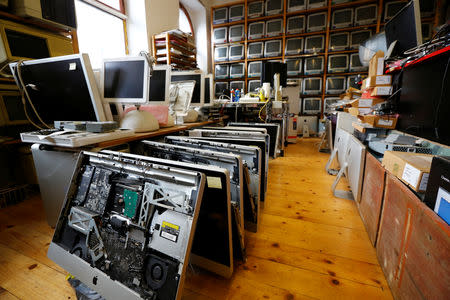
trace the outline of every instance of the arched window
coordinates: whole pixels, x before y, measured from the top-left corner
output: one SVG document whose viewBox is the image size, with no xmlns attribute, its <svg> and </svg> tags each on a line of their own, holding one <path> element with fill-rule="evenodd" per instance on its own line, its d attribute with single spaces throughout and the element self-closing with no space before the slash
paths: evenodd
<svg viewBox="0 0 450 300">
<path fill-rule="evenodd" d="M 179 29 L 184 32 L 187 33 L 194 35 L 194 32 L 191 20 L 187 11 L 184 6 L 180 4 L 179 15 Z"/>
</svg>

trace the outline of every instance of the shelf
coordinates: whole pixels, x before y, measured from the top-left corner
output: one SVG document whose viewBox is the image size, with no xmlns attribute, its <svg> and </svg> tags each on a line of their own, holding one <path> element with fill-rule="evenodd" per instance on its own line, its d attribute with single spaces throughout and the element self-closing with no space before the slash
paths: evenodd
<svg viewBox="0 0 450 300">
<path fill-rule="evenodd" d="M 278 56 L 276 57 L 270 57 L 258 58 L 252 59 L 248 59 L 246 60 L 250 62 L 253 61 L 257 61 L 272 60 L 280 60 L 284 58 L 282 56 Z"/>
<path fill-rule="evenodd" d="M 343 8 L 359 6 L 367 4 L 373 4 L 371 3 L 377 4 L 377 1 L 375 0 L 358 0 L 360 1 L 356 1 L 344 3 L 333 5 L 330 7 L 334 10 L 335 9 L 339 9 Z"/>
<path fill-rule="evenodd" d="M 245 44 L 245 41 L 239 41 L 241 42 L 237 42 L 225 43 L 219 44 L 213 43 L 215 47 L 229 46 L 232 45 L 241 44 Z"/>
<path fill-rule="evenodd" d="M 244 24 L 245 22 L 245 20 L 241 20 L 237 21 L 231 22 L 221 24 L 217 24 L 213 25 L 213 28 L 217 28 L 231 26 L 240 24 Z"/>
<path fill-rule="evenodd" d="M 329 30 L 330 33 L 339 32 L 347 31 L 349 32 L 359 30 L 376 27 L 378 25 L 376 24 L 370 24 L 366 25 L 358 26 L 342 28 L 332 29 Z"/>
<path fill-rule="evenodd" d="M 307 32 L 295 34 L 287 35 L 284 36 L 287 38 L 304 37 L 304 36 L 319 35 L 326 34 L 326 31 L 316 31 L 314 32 Z"/>
<path fill-rule="evenodd" d="M 285 55 L 285 58 L 305 58 L 309 57 L 325 55 L 324 51 L 319 53 L 311 53 L 301 54 L 289 55 Z"/>
<path fill-rule="evenodd" d="M 254 18 L 249 18 L 247 19 L 247 23 L 251 23 L 259 21 L 263 21 L 273 19 L 279 18 L 283 18 L 283 14 L 277 14 L 275 15 L 265 16 Z"/>
<path fill-rule="evenodd" d="M 369 72 L 367 71 L 362 71 L 358 72 L 349 72 L 333 73 L 328 73 L 327 71 L 327 77 L 342 76 L 348 76 L 362 74 L 366 74 Z"/>
<path fill-rule="evenodd" d="M 352 49 L 350 50 L 334 51 L 328 50 L 328 55 L 343 54 L 347 54 L 347 53 L 351 54 L 352 53 L 356 53 L 360 51 L 357 49 Z"/>
<path fill-rule="evenodd" d="M 286 12 L 286 17 L 289 17 L 294 15 L 309 14 L 310 14 L 318 12 L 327 11 L 328 9 L 328 5 L 324 7 L 322 7 L 309 9 L 297 11 L 290 12 Z"/>
<path fill-rule="evenodd" d="M 248 43 L 254 42 L 258 42 L 272 40 L 283 39 L 283 37 L 281 34 L 280 36 L 272 37 L 268 37 L 264 38 L 256 39 L 247 40 Z"/>
<path fill-rule="evenodd" d="M 217 62 L 216 60 L 215 64 L 228 64 L 239 63 L 243 63 L 246 61 L 244 60 L 236 60 L 232 61 L 223 61 Z"/>
</svg>

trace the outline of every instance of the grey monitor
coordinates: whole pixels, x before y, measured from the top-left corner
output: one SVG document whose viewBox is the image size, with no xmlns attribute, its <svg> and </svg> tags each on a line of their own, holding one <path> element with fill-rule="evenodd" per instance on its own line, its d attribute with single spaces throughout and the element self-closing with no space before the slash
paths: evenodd
<svg viewBox="0 0 450 300">
<path fill-rule="evenodd" d="M 229 27 L 229 42 L 236 42 L 243 41 L 245 37 L 244 25 L 235 25 Z"/>
<path fill-rule="evenodd" d="M 247 58 L 251 59 L 264 57 L 263 56 L 264 54 L 264 43 L 262 42 L 256 42 L 252 43 L 249 43 L 247 47 Z"/>
<path fill-rule="evenodd" d="M 297 76 L 301 74 L 302 72 L 302 59 L 300 58 L 295 58 L 291 59 L 286 59 L 287 71 L 287 75 L 290 76 Z"/>
<path fill-rule="evenodd" d="M 371 30 L 359 30 L 361 31 L 357 31 L 351 32 L 350 39 L 350 47 L 353 49 L 358 49 L 360 44 L 361 44 L 370 38 L 372 34 Z"/>
<path fill-rule="evenodd" d="M 228 79 L 229 77 L 229 65 L 227 64 L 219 64 L 215 65 L 215 78 L 218 79 Z"/>
<path fill-rule="evenodd" d="M 247 76 L 250 77 L 259 77 L 261 76 L 262 66 L 262 62 L 260 61 L 256 61 L 248 63 L 248 67 Z"/>
<path fill-rule="evenodd" d="M 239 63 L 235 64 L 231 64 L 230 67 L 230 78 L 243 78 L 245 75 L 245 68 L 244 63 Z"/>
<path fill-rule="evenodd" d="M 228 41 L 228 27 L 221 27 L 219 28 L 215 28 L 213 32 L 214 38 L 214 43 L 217 44 L 227 43 Z"/>
<path fill-rule="evenodd" d="M 308 15 L 307 22 L 307 31 L 309 32 L 322 31 L 326 29 L 327 23 L 327 13 L 325 12 L 319 12 L 321 13 L 317 13 Z"/>
<path fill-rule="evenodd" d="M 349 68 L 349 58 L 347 54 L 338 54 L 334 55 L 330 55 L 328 61 L 328 72 L 331 73 L 336 73 L 347 72 Z"/>
<path fill-rule="evenodd" d="M 307 7 L 308 9 L 317 8 L 325 7 L 327 4 L 328 0 L 307 0 Z"/>
<path fill-rule="evenodd" d="M 363 66 L 360 60 L 359 54 L 358 53 L 354 53 L 350 55 L 350 65 L 349 70 L 350 72 L 354 72 L 367 71 L 368 69 L 368 67 L 367 66 Z"/>
<path fill-rule="evenodd" d="M 274 20 L 270 20 L 266 21 L 266 37 L 270 37 L 282 35 L 283 31 L 283 20 L 281 19 L 272 19 Z"/>
<path fill-rule="evenodd" d="M 318 95 L 322 93 L 322 78 L 318 77 L 308 77 L 310 78 L 305 78 L 303 81 L 303 95 Z"/>
<path fill-rule="evenodd" d="M 244 89 L 244 85 L 245 85 L 244 81 L 231 81 L 230 84 L 230 90 L 234 90 L 239 89 L 237 90 L 242 90 Z"/>
<path fill-rule="evenodd" d="M 229 86 L 228 82 L 215 82 L 214 90 L 214 94 L 216 98 L 218 98 L 223 95 L 229 96 Z"/>
<path fill-rule="evenodd" d="M 323 51 L 324 51 L 324 49 L 325 39 L 323 35 L 320 35 L 316 36 L 307 36 L 305 39 L 305 43 L 304 52 L 307 53 L 319 53 Z"/>
<path fill-rule="evenodd" d="M 303 98 L 303 103 L 302 112 L 307 115 L 310 114 L 320 114 L 321 110 L 321 98 Z"/>
<path fill-rule="evenodd" d="M 347 32 L 339 32 L 330 35 L 329 50 L 332 51 L 343 51 L 348 49 L 349 45 L 349 33 Z"/>
<path fill-rule="evenodd" d="M 355 8 L 355 18 L 354 22 L 356 27 L 357 26 L 366 25 L 376 23 L 378 14 L 378 6 L 375 4 L 371 4 L 369 5 L 361 6 Z"/>
<path fill-rule="evenodd" d="M 347 9 L 336 10 L 333 12 L 332 17 L 332 28 L 344 28 L 349 27 L 353 25 L 353 9 L 351 8 L 345 8 Z"/>
<path fill-rule="evenodd" d="M 326 78 L 326 94 L 340 94 L 344 92 L 345 92 L 347 84 L 345 76 L 331 76 Z"/>
<path fill-rule="evenodd" d="M 288 0 L 287 5 L 287 12 L 292 12 L 304 10 L 306 9 L 306 0 Z"/>
<path fill-rule="evenodd" d="M 260 17 L 264 15 L 264 1 L 253 1 L 255 2 L 250 2 L 247 4 L 248 10 L 248 18 L 255 18 Z"/>
<path fill-rule="evenodd" d="M 227 7 L 224 7 L 220 8 L 214 9 L 213 16 L 213 24 L 222 24 L 228 22 L 228 9 Z"/>
<path fill-rule="evenodd" d="M 285 55 L 294 55 L 301 54 L 303 51 L 303 42 L 304 42 L 303 38 L 299 37 L 298 38 L 294 38 L 286 39 Z"/>
<path fill-rule="evenodd" d="M 238 4 L 240 5 L 236 5 L 229 7 L 229 21 L 231 22 L 243 20 L 245 18 L 244 15 L 244 5 L 242 4 Z"/>
<path fill-rule="evenodd" d="M 248 92 L 256 92 L 258 88 L 261 88 L 261 84 L 260 80 L 249 80 L 248 83 L 248 89 L 247 87 Z"/>
<path fill-rule="evenodd" d="M 305 30 L 305 16 L 301 15 L 302 16 L 293 16 L 288 18 L 286 22 L 286 34 L 290 35 L 291 34 L 303 33 Z"/>
<path fill-rule="evenodd" d="M 256 39 L 263 38 L 265 34 L 265 22 L 253 22 L 255 23 L 250 23 L 248 26 L 248 39 Z"/>
<path fill-rule="evenodd" d="M 384 19 L 385 23 L 387 21 L 397 14 L 407 3 L 408 2 L 402 1 L 393 1 L 385 3 L 384 12 Z"/>
<path fill-rule="evenodd" d="M 324 70 L 324 57 L 322 56 L 319 56 L 315 57 L 308 57 L 304 59 L 304 71 L 305 75 L 307 75 L 322 74 Z"/>
<path fill-rule="evenodd" d="M 265 42 L 264 55 L 266 57 L 274 57 L 281 56 L 282 41 L 280 40 L 271 40 Z"/>
<path fill-rule="evenodd" d="M 265 7 L 265 11 L 266 15 L 273 15 L 280 14 L 283 12 L 284 0 L 266 0 Z"/>
<path fill-rule="evenodd" d="M 236 60 L 240 60 L 244 59 L 244 45 L 242 44 L 238 44 L 236 45 L 230 45 L 229 48 L 229 53 L 228 57 L 230 61 Z"/>
<path fill-rule="evenodd" d="M 228 59 L 228 46 L 218 46 L 220 47 L 215 47 L 215 50 L 214 55 L 215 61 L 227 61 Z"/>
</svg>

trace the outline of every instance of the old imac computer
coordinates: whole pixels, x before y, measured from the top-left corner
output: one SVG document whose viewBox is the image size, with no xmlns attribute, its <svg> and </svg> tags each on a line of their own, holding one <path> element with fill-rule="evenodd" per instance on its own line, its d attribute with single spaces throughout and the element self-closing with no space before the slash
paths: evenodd
<svg viewBox="0 0 450 300">
<path fill-rule="evenodd" d="M 290 76 L 297 76 L 301 74 L 302 72 L 302 59 L 300 58 L 297 58 L 293 59 L 286 59 L 287 71 L 287 75 Z"/>
<path fill-rule="evenodd" d="M 303 90 L 302 94 L 305 95 L 318 95 L 322 93 L 322 78 L 320 77 L 307 77 L 309 78 L 304 78 L 303 83 Z"/>
<path fill-rule="evenodd" d="M 239 21 L 244 19 L 244 5 L 242 4 L 238 4 L 240 5 L 236 5 L 229 7 L 229 22 Z"/>
<path fill-rule="evenodd" d="M 321 98 L 303 98 L 302 113 L 306 115 L 320 114 L 321 112 Z"/>
<path fill-rule="evenodd" d="M 237 78 L 241 78 L 245 77 L 245 70 L 244 63 L 238 63 L 234 64 L 231 64 L 230 67 L 230 78 L 232 79 Z"/>
<path fill-rule="evenodd" d="M 215 78 L 218 79 L 228 79 L 229 77 L 229 65 L 227 64 L 219 64 L 215 65 Z"/>
<path fill-rule="evenodd" d="M 325 89 L 326 94 L 340 94 L 344 92 L 345 92 L 347 83 L 346 81 L 346 77 L 344 76 L 333 76 L 331 77 L 327 77 L 326 82 L 326 91 Z"/>
<path fill-rule="evenodd" d="M 305 16 L 301 15 L 297 16 L 293 16 L 288 18 L 286 22 L 286 34 L 291 35 L 289 34 L 294 34 L 303 33 L 305 30 Z"/>
<path fill-rule="evenodd" d="M 264 55 L 264 43 L 262 42 L 256 42 L 252 43 L 249 43 L 247 49 L 247 58 L 252 59 L 258 58 L 262 58 Z"/>
<path fill-rule="evenodd" d="M 304 59 L 304 74 L 307 75 L 313 75 L 322 74 L 324 70 L 324 57 L 322 56 L 318 56 L 314 57 L 308 57 Z"/>
<path fill-rule="evenodd" d="M 228 82 L 215 82 L 214 90 L 214 94 L 216 98 L 218 98 L 222 95 L 230 96 L 229 90 L 229 86 Z"/>
<path fill-rule="evenodd" d="M 213 32 L 214 38 L 214 43 L 216 44 L 220 44 L 227 43 L 228 41 L 228 28 L 226 27 L 221 27 L 219 28 L 215 28 Z"/>
<path fill-rule="evenodd" d="M 247 71 L 248 77 L 260 77 L 261 75 L 262 65 L 262 61 L 254 61 L 248 63 L 248 73 Z"/>
<path fill-rule="evenodd" d="M 27 117 L 23 106 L 21 93 L 17 90 L 9 90 L 7 91 L 0 91 L 0 126 L 21 125 L 30 123 Z"/>
<path fill-rule="evenodd" d="M 324 51 L 324 47 L 325 39 L 323 35 L 319 35 L 317 36 L 307 36 L 305 39 L 305 43 L 304 52 L 307 53 L 319 53 Z"/>
<path fill-rule="evenodd" d="M 239 60 L 245 59 L 244 58 L 244 44 L 238 44 L 234 45 L 230 45 L 229 48 L 229 53 L 228 57 L 230 61 Z"/>
<path fill-rule="evenodd" d="M 287 86 L 287 67 L 285 63 L 278 62 L 274 61 L 264 61 L 262 66 L 261 81 L 261 86 L 265 83 L 270 83 L 270 84 L 273 89 L 274 85 L 274 75 L 276 74 L 280 74 L 280 86 L 285 87 Z"/>
<path fill-rule="evenodd" d="M 309 32 L 322 31 L 326 29 L 327 19 L 327 13 L 325 12 L 321 12 L 317 13 L 308 15 L 307 22 L 307 31 Z"/>
<path fill-rule="evenodd" d="M 264 1 L 253 1 L 255 2 L 250 2 L 247 4 L 248 10 L 248 15 L 247 13 L 248 18 L 255 18 L 260 17 L 264 15 Z"/>
<path fill-rule="evenodd" d="M 283 34 L 283 19 L 272 19 L 274 20 L 270 20 L 266 21 L 266 37 L 271 37 L 278 36 Z"/>
<path fill-rule="evenodd" d="M 229 26 L 229 42 L 236 42 L 243 41 L 245 37 L 244 25 L 240 24 L 240 25 Z"/>
<path fill-rule="evenodd" d="M 212 74 L 208 74 L 204 76 L 204 105 L 209 105 L 211 104 L 213 99 L 214 99 L 214 84 L 213 86 L 214 79 Z"/>
<path fill-rule="evenodd" d="M 303 51 L 303 38 L 299 37 L 300 38 L 294 38 L 286 39 L 285 54 L 286 55 L 297 55 L 302 53 Z"/>
<path fill-rule="evenodd" d="M 264 55 L 266 57 L 274 57 L 281 56 L 282 46 L 282 41 L 280 40 L 271 40 L 265 42 Z"/>
<path fill-rule="evenodd" d="M 352 53 L 350 56 L 350 64 L 349 71 L 352 72 L 359 72 L 366 71 L 368 70 L 368 66 L 363 66 L 360 60 L 359 53 Z"/>
<path fill-rule="evenodd" d="M 353 49 L 358 49 L 360 44 L 361 44 L 370 38 L 372 34 L 371 30 L 359 30 L 361 31 L 357 31 L 351 32 L 350 37 L 350 48 Z"/>
<path fill-rule="evenodd" d="M 255 23 L 250 23 L 248 26 L 248 38 L 249 40 L 254 39 L 259 39 L 264 37 L 265 31 L 265 22 L 253 22 Z"/>
<path fill-rule="evenodd" d="M 353 25 L 353 9 L 351 8 L 347 8 L 345 9 L 335 10 L 332 14 L 332 28 L 344 28 L 349 27 Z"/>
<path fill-rule="evenodd" d="M 253 92 L 253 93 L 257 91 L 257 89 L 261 87 L 261 83 L 260 80 L 249 80 L 248 83 L 248 92 Z"/>
<path fill-rule="evenodd" d="M 224 7 L 220 8 L 214 9 L 213 16 L 213 24 L 220 24 L 227 23 L 228 21 L 228 9 L 227 7 Z"/>
<path fill-rule="evenodd" d="M 354 22 L 355 26 L 359 26 L 372 24 L 377 22 L 377 15 L 378 17 L 377 10 L 377 5 L 375 4 L 371 4 L 369 5 L 361 6 L 355 8 L 355 18 Z"/>
<path fill-rule="evenodd" d="M 307 0 L 307 8 L 310 9 L 315 8 L 319 8 L 327 6 L 327 4 L 328 0 Z"/>
<path fill-rule="evenodd" d="M 402 1 L 391 1 L 393 2 L 389 2 L 385 3 L 384 18 L 385 23 L 387 21 L 397 14 L 407 3 L 408 2 Z"/>
<path fill-rule="evenodd" d="M 283 12 L 283 8 L 284 0 L 266 0 L 265 7 L 265 14 L 268 16 L 273 15 L 280 14 Z"/>
<path fill-rule="evenodd" d="M 287 3 L 287 12 L 294 12 L 298 11 L 305 10 L 307 6 L 306 5 L 306 0 L 288 0 Z"/>
<path fill-rule="evenodd" d="M 186 81 L 195 81 L 195 85 L 191 101 L 191 106 L 202 106 L 204 102 L 204 73 L 198 70 L 194 70 L 192 71 L 173 71 L 171 75 L 171 82 Z"/>
<path fill-rule="evenodd" d="M 349 66 L 349 58 L 347 54 L 339 54 L 335 55 L 330 55 L 328 61 L 328 72 L 331 73 L 335 73 L 348 72 Z"/>
<path fill-rule="evenodd" d="M 420 0 L 420 10 L 421 18 L 423 18 L 430 17 L 434 15 L 436 11 L 436 0 Z"/>
<path fill-rule="evenodd" d="M 338 32 L 330 35 L 329 49 L 331 52 L 336 51 L 343 51 L 348 49 L 349 47 L 349 33 L 347 32 Z"/>
<path fill-rule="evenodd" d="M 228 61 L 228 46 L 217 46 L 219 47 L 215 47 L 214 56 L 215 61 L 219 61 L 217 62 L 224 61 Z"/>
<path fill-rule="evenodd" d="M 230 81 L 230 90 L 234 90 L 238 89 L 239 90 L 243 90 L 244 88 L 244 81 Z"/>
<path fill-rule="evenodd" d="M 340 101 L 340 98 L 338 97 L 327 97 L 325 98 L 324 99 L 324 113 L 329 113 L 333 111 L 335 110 L 330 106 L 337 104 L 336 103 Z"/>
<path fill-rule="evenodd" d="M 421 32 L 422 30 L 422 41 L 424 42 L 429 41 L 432 37 L 432 32 L 433 24 L 431 23 L 422 23 Z"/>
<path fill-rule="evenodd" d="M 169 105 L 170 99 L 169 95 L 170 91 L 171 71 L 171 65 L 155 65 L 153 68 L 153 72 L 150 78 L 149 93 L 149 97 L 148 101 L 150 104 Z"/>
</svg>

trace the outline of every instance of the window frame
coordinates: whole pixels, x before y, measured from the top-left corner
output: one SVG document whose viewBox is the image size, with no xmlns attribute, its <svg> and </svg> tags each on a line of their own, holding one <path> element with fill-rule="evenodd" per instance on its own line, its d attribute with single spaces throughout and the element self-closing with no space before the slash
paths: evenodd
<svg viewBox="0 0 450 300">
<path fill-rule="evenodd" d="M 184 5 L 180 2 L 179 7 L 180 11 L 181 9 L 185 15 L 186 16 L 189 23 L 189 24 L 193 38 L 195 38 L 195 33 L 192 21 L 191 22 L 191 18 L 187 10 Z"/>
</svg>

